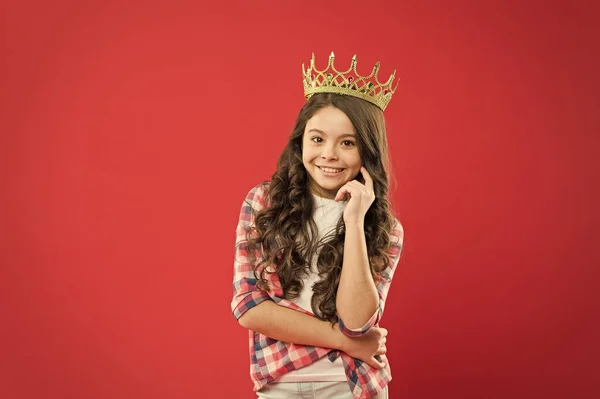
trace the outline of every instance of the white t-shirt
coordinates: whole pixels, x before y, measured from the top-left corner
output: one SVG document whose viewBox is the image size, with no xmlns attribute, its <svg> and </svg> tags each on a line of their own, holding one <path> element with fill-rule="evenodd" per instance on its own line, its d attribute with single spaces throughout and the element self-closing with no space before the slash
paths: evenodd
<svg viewBox="0 0 600 399">
<path fill-rule="evenodd" d="M 340 356 L 333 362 L 326 356 L 309 365 L 299 369 L 290 371 L 279 378 L 276 382 L 295 382 L 318 381 L 346 381 L 346 377 Z M 319 241 L 326 235 L 335 233 L 335 229 L 339 220 L 342 215 L 346 201 L 337 202 L 334 200 L 324 198 L 313 195 L 315 206 L 313 213 L 313 217 L 317 226 L 318 234 Z M 312 312 L 311 301 L 313 293 L 312 288 L 313 284 L 319 280 L 316 264 L 317 258 L 317 254 L 312 258 L 310 274 L 304 279 L 304 285 L 302 290 L 297 298 L 292 301 L 304 309 Z"/>
</svg>

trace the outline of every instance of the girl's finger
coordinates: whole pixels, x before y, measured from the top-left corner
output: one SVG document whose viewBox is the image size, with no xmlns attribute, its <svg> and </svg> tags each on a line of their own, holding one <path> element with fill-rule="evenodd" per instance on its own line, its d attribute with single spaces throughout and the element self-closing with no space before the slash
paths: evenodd
<svg viewBox="0 0 600 399">
<path fill-rule="evenodd" d="M 387 347 L 384 345 L 383 345 L 379 347 L 376 353 L 376 354 L 381 355 L 382 355 L 386 354 L 387 350 Z"/>
<path fill-rule="evenodd" d="M 385 363 L 382 361 L 378 359 L 382 359 L 378 356 L 380 355 L 374 355 L 370 360 L 369 364 L 374 367 L 378 369 L 382 369 L 385 368 Z"/>
<path fill-rule="evenodd" d="M 345 194 L 348 193 L 350 196 L 351 194 L 350 190 L 347 184 L 340 188 L 336 194 L 335 198 L 335 201 L 339 201 L 344 199 Z"/>
<path fill-rule="evenodd" d="M 361 168 L 361 172 L 363 176 L 365 181 L 365 185 L 370 191 L 374 191 L 373 179 L 372 178 L 367 170 L 363 165 Z"/>
<path fill-rule="evenodd" d="M 344 195 L 347 194 L 351 197 L 354 194 L 358 193 L 358 191 L 359 187 L 353 185 L 352 182 L 348 182 L 343 186 L 339 189 L 334 199 L 337 201 L 343 200 L 344 199 Z"/>
<path fill-rule="evenodd" d="M 352 181 L 347 183 L 348 187 L 352 187 L 356 190 L 356 194 L 361 193 L 361 192 L 369 196 L 373 195 L 373 191 L 370 191 L 366 186 L 361 183 L 357 181 Z"/>
</svg>

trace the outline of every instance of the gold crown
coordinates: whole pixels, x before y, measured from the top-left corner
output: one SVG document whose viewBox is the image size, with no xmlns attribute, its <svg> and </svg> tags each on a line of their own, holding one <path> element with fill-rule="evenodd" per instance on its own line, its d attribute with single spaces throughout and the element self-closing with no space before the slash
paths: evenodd
<svg viewBox="0 0 600 399">
<path fill-rule="evenodd" d="M 317 70 L 315 66 L 315 57 L 313 52 L 309 69 L 305 69 L 304 63 L 302 64 L 304 88 L 304 94 L 307 99 L 316 93 L 332 93 L 348 95 L 360 98 L 370 102 L 377 106 L 383 111 L 387 106 L 397 87 L 392 87 L 392 83 L 395 77 L 395 70 L 385 83 L 380 82 L 377 75 L 380 65 L 379 60 L 374 66 L 370 75 L 366 76 L 360 76 L 356 70 L 356 55 L 353 56 L 350 67 L 347 71 L 341 72 L 336 69 L 334 65 L 335 54 L 332 52 L 326 69 L 322 71 Z"/>
</svg>

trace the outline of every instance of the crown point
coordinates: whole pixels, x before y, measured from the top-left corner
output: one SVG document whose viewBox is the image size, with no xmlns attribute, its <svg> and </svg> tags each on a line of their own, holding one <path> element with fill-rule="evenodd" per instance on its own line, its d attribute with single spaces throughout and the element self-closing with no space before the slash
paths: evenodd
<svg viewBox="0 0 600 399">
<path fill-rule="evenodd" d="M 330 55 L 330 58 L 335 58 L 334 52 L 332 51 Z"/>
</svg>

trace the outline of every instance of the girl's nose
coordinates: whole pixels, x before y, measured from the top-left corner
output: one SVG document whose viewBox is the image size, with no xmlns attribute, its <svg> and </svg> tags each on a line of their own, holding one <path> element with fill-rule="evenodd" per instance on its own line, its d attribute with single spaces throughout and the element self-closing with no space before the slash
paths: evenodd
<svg viewBox="0 0 600 399">
<path fill-rule="evenodd" d="M 322 152 L 321 157 L 324 159 L 336 159 L 338 158 L 337 153 L 334 147 L 332 146 L 324 146 Z"/>
</svg>

